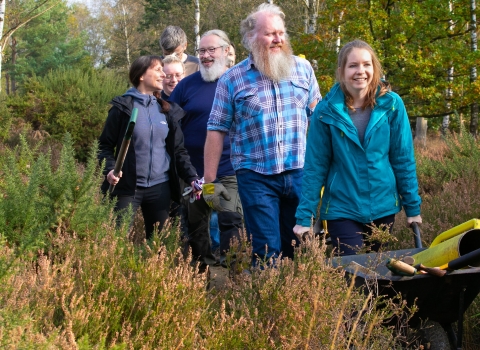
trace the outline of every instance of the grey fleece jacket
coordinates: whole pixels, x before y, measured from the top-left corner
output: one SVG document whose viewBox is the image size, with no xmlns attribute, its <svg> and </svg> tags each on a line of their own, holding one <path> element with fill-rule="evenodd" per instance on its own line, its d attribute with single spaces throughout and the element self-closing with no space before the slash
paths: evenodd
<svg viewBox="0 0 480 350">
<path fill-rule="evenodd" d="M 169 180 L 168 173 L 170 165 L 170 158 L 166 150 L 166 145 L 165 140 L 168 134 L 168 126 L 166 116 L 160 112 L 160 106 L 154 96 L 140 93 L 137 89 L 132 87 L 122 96 L 132 96 L 134 100 L 134 107 L 138 108 L 138 113 L 133 135 L 132 140 L 135 149 L 136 159 L 137 186 L 146 187 L 150 187 Z"/>
</svg>

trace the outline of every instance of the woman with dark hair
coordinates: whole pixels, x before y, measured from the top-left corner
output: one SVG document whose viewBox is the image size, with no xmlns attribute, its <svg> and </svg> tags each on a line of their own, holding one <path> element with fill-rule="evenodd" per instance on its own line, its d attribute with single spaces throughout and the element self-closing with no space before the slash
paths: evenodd
<svg viewBox="0 0 480 350">
<path fill-rule="evenodd" d="M 178 123 L 184 113 L 178 105 L 164 101 L 153 94 L 162 89 L 162 82 L 165 77 L 162 67 L 162 60 L 160 56 L 140 56 L 132 64 L 128 75 L 133 86 L 124 95 L 115 97 L 111 102 L 112 106 L 110 110 L 102 133 L 99 140 L 99 161 L 106 161 L 104 172 L 106 177 L 101 190 L 106 192 L 110 184 L 115 186 L 112 196 L 117 197 L 116 212 L 125 209 L 131 204 L 134 213 L 141 207 L 145 223 L 146 238 L 151 240 L 155 225 L 159 222 L 158 231 L 162 228 L 169 215 L 170 200 L 180 201 L 181 197 L 179 177 L 191 185 L 198 177 L 195 169 L 191 164 L 189 156 L 183 144 L 183 134 Z M 138 108 L 138 116 L 129 148 L 119 178 L 113 175 L 117 153 L 120 149 L 131 114 L 134 107 Z"/>
<path fill-rule="evenodd" d="M 338 56 L 337 83 L 315 109 L 308 136 L 301 199 L 296 213 L 297 223 L 293 232 L 300 237 L 310 228 L 311 220 L 316 215 L 320 191 L 324 185 L 320 218 L 327 221 L 327 228 L 333 243 L 340 255 L 351 255 L 364 245 L 364 240 L 371 232 L 371 224 L 389 226 L 391 230 L 396 214 L 403 207 L 406 213 L 408 226 L 413 222 L 421 223 L 420 208 L 421 200 L 418 194 L 418 186 L 411 130 L 405 106 L 400 96 L 391 91 L 389 85 L 381 80 L 382 67 L 373 49 L 365 41 L 355 40 L 343 46 Z M 370 249 L 378 250 L 381 244 L 375 243 Z"/>
</svg>

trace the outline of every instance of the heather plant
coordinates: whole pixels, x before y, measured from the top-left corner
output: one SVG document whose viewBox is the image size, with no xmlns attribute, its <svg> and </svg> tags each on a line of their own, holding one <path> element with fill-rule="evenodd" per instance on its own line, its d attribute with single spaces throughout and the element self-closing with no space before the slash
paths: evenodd
<svg viewBox="0 0 480 350">
<path fill-rule="evenodd" d="M 31 148 L 22 136 L 16 148 L 0 152 L 0 157 L 9 170 L 2 173 L 0 205 L 1 232 L 0 241 L 0 348 L 122 349 L 263 348 L 267 349 L 330 348 L 384 349 L 399 346 L 401 339 L 390 328 L 381 326 L 385 319 L 402 314 L 408 316 L 410 312 L 400 303 L 375 297 L 374 293 L 364 293 L 346 281 L 343 269 L 334 268 L 325 257 L 325 246 L 317 239 L 309 238 L 297 251 L 297 260 L 278 260 L 244 273 L 250 247 L 245 237 L 237 243 L 238 251 L 233 253 L 238 269 L 234 270 L 235 275 L 222 289 L 208 289 L 207 274 L 199 273 L 190 256 L 184 257 L 180 245 L 179 231 L 175 225 L 168 225 L 149 242 L 133 242 L 128 239 L 128 222 L 116 227 L 112 201 L 103 198 L 99 190 L 101 176 L 93 147 L 86 165 L 76 163 L 71 139 L 67 134 L 57 160 L 52 159 L 53 152 L 42 154 L 41 147 Z"/>
</svg>

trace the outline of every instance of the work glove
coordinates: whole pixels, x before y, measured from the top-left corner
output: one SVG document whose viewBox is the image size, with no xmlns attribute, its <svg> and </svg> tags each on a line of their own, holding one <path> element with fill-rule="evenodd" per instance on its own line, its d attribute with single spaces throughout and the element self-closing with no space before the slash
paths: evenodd
<svg viewBox="0 0 480 350">
<path fill-rule="evenodd" d="M 218 182 L 214 182 L 208 183 L 203 184 L 203 197 L 206 203 L 213 209 L 217 211 L 224 211 L 224 209 L 221 205 L 221 201 L 220 196 L 221 196 L 226 200 L 230 202 L 231 198 L 224 186 Z"/>
</svg>

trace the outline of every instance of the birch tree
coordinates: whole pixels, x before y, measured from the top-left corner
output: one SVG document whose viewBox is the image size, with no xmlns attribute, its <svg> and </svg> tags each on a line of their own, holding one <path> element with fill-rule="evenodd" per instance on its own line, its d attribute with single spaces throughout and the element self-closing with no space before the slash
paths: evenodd
<svg viewBox="0 0 480 350">
<path fill-rule="evenodd" d="M 476 11 L 476 0 L 471 0 L 470 2 L 471 20 L 470 24 L 471 46 L 471 50 L 474 54 L 477 50 L 477 34 Z M 471 106 L 470 133 L 475 137 L 477 136 L 478 120 L 478 104 L 476 100 L 474 100 Z M 477 78 L 477 69 L 476 65 L 472 65 L 470 72 L 470 81 L 472 85 L 476 82 Z"/>
<path fill-rule="evenodd" d="M 453 91 L 452 87 L 454 70 L 453 62 L 452 62 L 447 71 L 447 79 L 448 85 L 445 92 L 446 110 L 447 114 L 443 117 L 441 131 L 442 131 L 442 135 L 446 135 L 449 125 L 450 121 L 451 105 L 451 101 L 453 97 Z M 449 28 L 448 26 L 449 33 L 453 33 L 454 29 L 454 22 L 451 18 L 449 21 Z M 451 0 L 449 2 L 449 7 L 450 13 L 453 13 L 453 4 Z"/>
<path fill-rule="evenodd" d="M 194 28 L 195 38 L 195 52 L 198 52 L 196 51 L 199 47 L 200 43 L 200 0 L 195 0 L 195 24 Z"/>
</svg>

